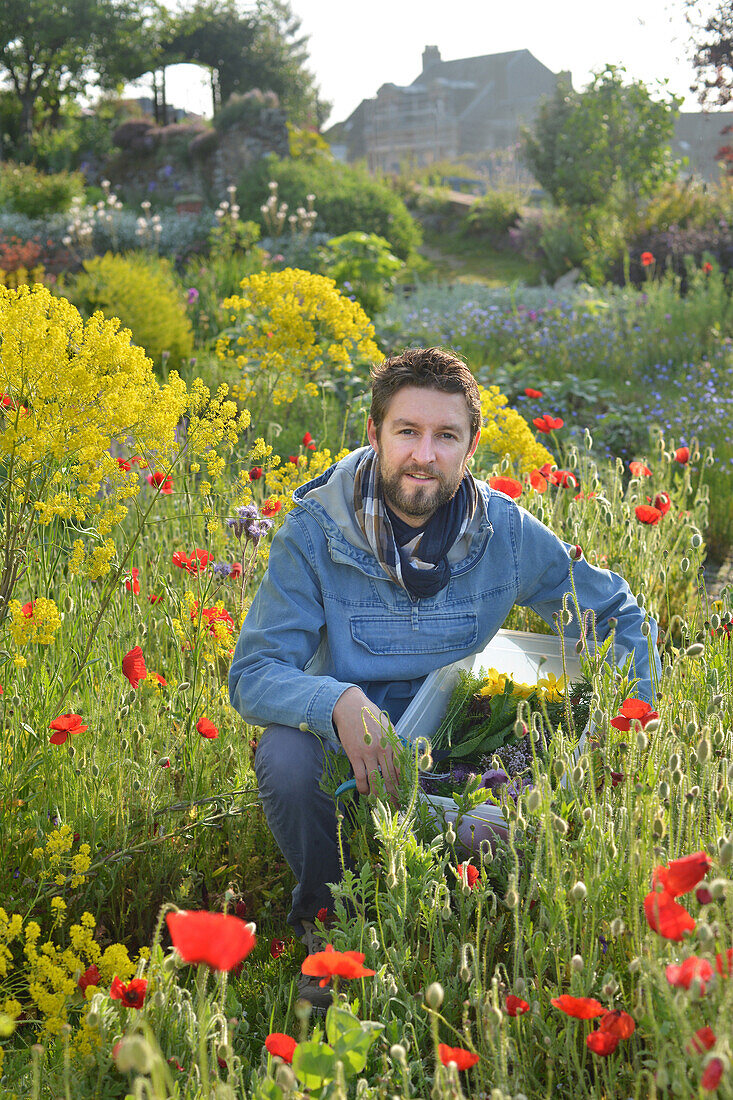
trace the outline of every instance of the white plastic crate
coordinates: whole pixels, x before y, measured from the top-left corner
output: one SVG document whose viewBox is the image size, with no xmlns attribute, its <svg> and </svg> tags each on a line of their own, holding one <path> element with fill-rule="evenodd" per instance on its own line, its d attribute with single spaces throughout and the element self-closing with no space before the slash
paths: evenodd
<svg viewBox="0 0 733 1100">
<path fill-rule="evenodd" d="M 562 661 L 560 639 L 555 636 L 500 629 L 488 645 L 482 651 L 430 673 L 422 686 L 396 725 L 396 732 L 402 737 L 413 741 L 419 737 L 432 738 L 442 723 L 454 688 L 463 669 L 477 674 L 483 669 L 493 668 L 512 677 L 518 682 L 535 683 L 552 672 L 558 678 L 566 672 L 570 682 L 580 676 L 580 665 L 574 652 L 566 653 L 565 670 Z M 477 806 L 462 818 L 458 831 L 459 838 L 468 847 L 476 846 L 493 832 L 491 826 L 506 827 L 506 822 L 500 807 L 491 802 Z M 455 821 L 457 813 L 455 800 L 447 797 L 429 795 L 421 790 L 421 798 L 431 806 L 437 820 Z M 582 751 L 586 736 L 584 732 L 578 744 L 577 755 Z"/>
</svg>

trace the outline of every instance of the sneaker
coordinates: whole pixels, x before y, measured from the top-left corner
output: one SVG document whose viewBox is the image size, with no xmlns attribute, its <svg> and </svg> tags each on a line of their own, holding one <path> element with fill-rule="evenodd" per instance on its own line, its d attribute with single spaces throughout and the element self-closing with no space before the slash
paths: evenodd
<svg viewBox="0 0 733 1100">
<path fill-rule="evenodd" d="M 321 987 L 320 983 L 321 979 L 315 976 L 301 975 L 297 985 L 299 998 L 309 1002 L 315 1012 L 324 1013 L 332 1003 L 332 992 L 329 984 Z M 311 921 L 301 921 L 304 930 L 300 938 L 306 949 L 308 954 L 318 953 L 325 949 L 326 944 L 315 925 Z"/>
</svg>

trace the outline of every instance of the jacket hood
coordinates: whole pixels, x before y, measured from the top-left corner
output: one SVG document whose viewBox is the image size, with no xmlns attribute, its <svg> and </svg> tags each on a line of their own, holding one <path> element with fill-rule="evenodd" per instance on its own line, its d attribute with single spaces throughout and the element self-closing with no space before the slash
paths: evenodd
<svg viewBox="0 0 733 1100">
<path fill-rule="evenodd" d="M 330 542 L 344 542 L 373 558 L 373 553 L 356 519 L 353 502 L 355 474 L 361 459 L 372 448 L 362 447 L 350 453 L 318 477 L 296 489 L 293 495 L 295 503 L 310 513 L 323 528 Z M 488 521 L 484 486 L 478 481 L 478 504 L 472 521 L 464 535 L 457 541 L 448 553 L 449 564 L 459 563 L 470 555 L 476 541 L 490 526 Z"/>
</svg>

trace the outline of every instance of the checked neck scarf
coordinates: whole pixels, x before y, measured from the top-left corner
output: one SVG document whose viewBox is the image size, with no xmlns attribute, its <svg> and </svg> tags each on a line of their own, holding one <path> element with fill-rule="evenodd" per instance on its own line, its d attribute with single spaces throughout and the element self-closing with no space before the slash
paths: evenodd
<svg viewBox="0 0 733 1100">
<path fill-rule="evenodd" d="M 356 470 L 354 486 L 354 507 L 357 521 L 372 551 L 387 575 L 414 598 L 433 596 L 449 583 L 450 568 L 447 558 L 448 552 L 467 530 L 476 510 L 478 494 L 472 474 L 465 474 L 454 497 L 439 509 L 421 529 L 412 528 L 390 513 L 382 491 L 378 457 L 370 448 L 361 460 Z"/>
</svg>

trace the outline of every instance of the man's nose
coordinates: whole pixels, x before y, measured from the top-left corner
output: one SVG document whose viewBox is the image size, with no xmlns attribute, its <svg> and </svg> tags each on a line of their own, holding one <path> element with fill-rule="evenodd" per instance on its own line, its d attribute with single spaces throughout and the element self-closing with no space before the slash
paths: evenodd
<svg viewBox="0 0 733 1100">
<path fill-rule="evenodd" d="M 414 459 L 424 465 L 432 465 L 435 461 L 436 455 L 434 442 L 431 433 L 425 433 L 416 440 L 413 451 Z"/>
</svg>

